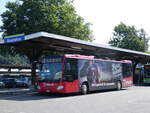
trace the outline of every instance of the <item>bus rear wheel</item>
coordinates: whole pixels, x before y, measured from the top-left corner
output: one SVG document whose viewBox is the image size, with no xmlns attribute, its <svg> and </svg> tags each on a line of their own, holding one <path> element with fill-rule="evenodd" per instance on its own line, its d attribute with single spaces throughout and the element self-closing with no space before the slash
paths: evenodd
<svg viewBox="0 0 150 113">
<path fill-rule="evenodd" d="M 88 93 L 88 88 L 87 83 L 86 85 L 85 83 L 81 85 L 81 92 L 84 96 L 85 95 Z"/>
<path fill-rule="evenodd" d="M 117 81 L 116 86 L 118 91 L 122 89 L 122 86 L 121 81 Z"/>
</svg>

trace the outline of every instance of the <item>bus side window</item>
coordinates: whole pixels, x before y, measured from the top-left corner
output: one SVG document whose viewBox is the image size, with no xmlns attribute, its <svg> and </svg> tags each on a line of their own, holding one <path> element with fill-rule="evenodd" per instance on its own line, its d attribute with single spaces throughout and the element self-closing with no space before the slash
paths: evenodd
<svg viewBox="0 0 150 113">
<path fill-rule="evenodd" d="M 77 72 L 77 60 L 75 59 L 68 59 L 70 58 L 66 59 L 64 71 L 64 81 L 72 82 L 72 81 L 76 80 L 78 75 Z"/>
</svg>

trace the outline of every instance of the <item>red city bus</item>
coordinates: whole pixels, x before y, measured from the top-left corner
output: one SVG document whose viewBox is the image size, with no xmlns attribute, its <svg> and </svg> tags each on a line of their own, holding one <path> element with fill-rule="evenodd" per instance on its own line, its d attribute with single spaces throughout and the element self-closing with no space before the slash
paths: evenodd
<svg viewBox="0 0 150 113">
<path fill-rule="evenodd" d="M 122 88 L 124 88 L 132 86 L 132 80 L 133 82 L 132 75 L 132 62 L 127 60 L 120 61 L 108 60 L 96 59 L 92 56 L 76 55 L 70 55 L 66 54 L 68 55 L 58 56 L 48 56 L 41 58 L 39 66 L 40 67 L 40 71 L 38 75 L 38 84 L 37 82 L 38 87 L 37 87 L 39 92 L 42 93 L 46 92 L 57 93 L 68 93 L 81 92 L 82 94 L 86 94 L 90 91 L 101 90 L 108 89 L 112 89 L 117 88 L 115 89 L 120 90 Z"/>
</svg>

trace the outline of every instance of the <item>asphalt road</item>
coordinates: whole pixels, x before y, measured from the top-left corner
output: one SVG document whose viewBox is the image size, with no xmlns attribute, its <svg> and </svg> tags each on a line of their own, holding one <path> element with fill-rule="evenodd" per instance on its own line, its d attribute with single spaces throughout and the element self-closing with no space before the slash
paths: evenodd
<svg viewBox="0 0 150 113">
<path fill-rule="evenodd" d="M 124 90 L 118 91 L 112 91 L 98 92 L 86 95 L 80 95 L 76 94 L 64 96 L 58 95 L 42 95 L 34 94 L 14 95 L 0 95 L 0 113 L 150 113 L 150 86 L 144 87 L 139 87 L 132 87 Z"/>
</svg>

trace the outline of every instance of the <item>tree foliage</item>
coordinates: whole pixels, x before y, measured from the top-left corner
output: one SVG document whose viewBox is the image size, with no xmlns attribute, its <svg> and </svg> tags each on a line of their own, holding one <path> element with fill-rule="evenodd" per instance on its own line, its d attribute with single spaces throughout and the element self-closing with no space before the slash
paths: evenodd
<svg viewBox="0 0 150 113">
<path fill-rule="evenodd" d="M 17 34 L 22 33 L 29 34 L 41 31 L 67 36 L 74 38 L 91 41 L 93 40 L 92 30 L 91 32 L 90 27 L 90 23 L 85 23 L 83 19 L 83 18 L 76 14 L 76 12 L 74 6 L 73 6 L 71 1 L 65 0 L 20 0 L 17 2 L 8 2 L 6 6 L 8 10 L 4 12 L 1 16 L 2 18 L 3 24 L 0 28 L 5 31 L 3 36 L 8 35 Z"/>
<path fill-rule="evenodd" d="M 18 66 L 30 66 L 29 59 L 28 61 L 27 57 L 18 55 L 13 55 L 15 56 L 10 55 L 6 54 L 8 55 L 0 55 L 0 63 L 1 65 L 5 65 Z"/>
<path fill-rule="evenodd" d="M 19 0 L 15 2 L 8 2 L 5 7 L 8 9 L 5 12 L 1 14 L 3 24 L 0 28 L 4 31 L 3 36 L 7 36 L 10 35 L 23 33 L 26 35 L 37 32 L 43 31 L 56 34 L 67 36 L 83 40 L 92 41 L 93 39 L 92 31 L 90 29 L 90 25 L 92 24 L 84 22 L 84 20 L 81 16 L 77 15 L 74 7 L 72 3 L 72 1 L 64 0 Z M 7 61 L 4 56 L 8 56 L 10 53 L 13 55 L 8 57 L 12 59 L 16 62 L 14 62 L 11 60 L 13 63 L 14 64 L 18 63 L 19 59 L 19 58 L 15 56 L 16 52 L 17 52 L 15 48 L 5 45 L 7 46 L 0 46 L 0 50 L 2 55 L 0 58 L 4 60 L 1 61 Z M 10 60 L 8 60 L 8 64 L 9 62 Z"/>
<path fill-rule="evenodd" d="M 113 34 L 113 36 L 109 42 L 110 45 L 113 46 L 121 48 L 129 49 L 132 50 L 141 51 L 143 52 L 148 50 L 148 42 L 149 38 L 144 30 L 144 29 L 137 30 L 134 26 L 128 26 L 123 23 L 118 24 L 120 25 L 115 26 Z"/>
</svg>

